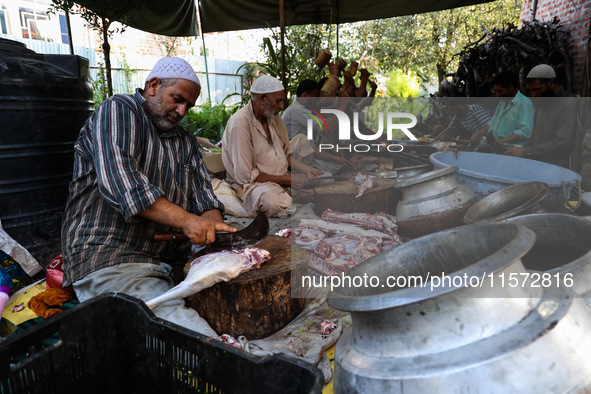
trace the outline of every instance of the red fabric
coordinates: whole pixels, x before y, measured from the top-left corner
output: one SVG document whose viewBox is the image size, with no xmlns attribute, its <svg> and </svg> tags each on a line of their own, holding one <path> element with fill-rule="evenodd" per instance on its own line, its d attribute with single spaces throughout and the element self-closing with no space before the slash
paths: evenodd
<svg viewBox="0 0 591 394">
<path fill-rule="evenodd" d="M 63 269 L 63 254 L 61 253 L 52 260 L 49 264 L 46 269 L 46 289 L 63 289 L 63 276 L 64 276 Z M 73 295 L 73 289 L 71 286 L 63 290 L 65 290 Z"/>
</svg>

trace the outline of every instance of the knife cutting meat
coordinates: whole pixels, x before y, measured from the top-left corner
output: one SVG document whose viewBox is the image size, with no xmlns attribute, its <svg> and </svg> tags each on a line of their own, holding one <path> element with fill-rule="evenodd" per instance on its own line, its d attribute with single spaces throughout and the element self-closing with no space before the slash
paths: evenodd
<svg viewBox="0 0 591 394">
<path fill-rule="evenodd" d="M 253 245 L 266 237 L 269 231 L 269 223 L 268 219 L 264 213 L 259 212 L 250 224 L 243 229 L 233 233 L 228 233 L 224 232 L 216 233 L 216 240 L 208 246 L 214 250 L 231 250 L 244 248 Z M 180 232 L 159 232 L 155 234 L 153 239 L 156 241 L 181 241 L 189 239 L 186 235 Z"/>
<path fill-rule="evenodd" d="M 247 227 L 234 233 L 216 233 L 216 239 L 209 247 L 218 252 L 199 257 L 192 262 L 190 271 L 186 278 L 176 286 L 163 294 L 147 302 L 148 307 L 153 308 L 164 302 L 174 299 L 183 298 L 196 293 L 221 281 L 227 281 L 254 267 L 259 267 L 261 263 L 271 258 L 269 251 L 248 247 L 267 237 L 269 230 L 269 221 L 265 214 L 259 213 Z M 158 233 L 153 237 L 157 241 L 182 240 L 188 239 L 183 233 Z"/>
</svg>

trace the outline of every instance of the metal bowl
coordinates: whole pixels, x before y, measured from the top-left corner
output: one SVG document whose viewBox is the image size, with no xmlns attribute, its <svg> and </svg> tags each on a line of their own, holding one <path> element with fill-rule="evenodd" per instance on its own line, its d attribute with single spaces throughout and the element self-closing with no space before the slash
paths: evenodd
<svg viewBox="0 0 591 394">
<path fill-rule="evenodd" d="M 526 214 L 545 198 L 548 192 L 549 188 L 546 183 L 537 181 L 532 181 L 515 184 L 504 188 L 485 197 L 470 207 L 466 213 L 463 220 L 467 224 L 489 221 L 498 221 L 522 214 Z"/>
</svg>

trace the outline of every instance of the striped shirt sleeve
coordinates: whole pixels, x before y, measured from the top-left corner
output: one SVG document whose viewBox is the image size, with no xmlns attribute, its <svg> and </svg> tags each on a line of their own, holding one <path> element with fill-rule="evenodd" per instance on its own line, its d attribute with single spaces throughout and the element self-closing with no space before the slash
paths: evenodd
<svg viewBox="0 0 591 394">
<path fill-rule="evenodd" d="M 143 154 L 150 155 L 151 152 L 141 152 L 141 139 L 139 114 L 130 106 L 123 101 L 111 100 L 109 104 L 99 107 L 92 129 L 92 138 L 94 153 L 94 166 L 97 170 L 97 181 L 99 190 L 104 199 L 114 208 L 118 210 L 128 222 L 135 215 L 142 212 L 155 202 L 164 193 L 150 182 L 147 176 L 138 170 L 138 156 Z"/>
</svg>

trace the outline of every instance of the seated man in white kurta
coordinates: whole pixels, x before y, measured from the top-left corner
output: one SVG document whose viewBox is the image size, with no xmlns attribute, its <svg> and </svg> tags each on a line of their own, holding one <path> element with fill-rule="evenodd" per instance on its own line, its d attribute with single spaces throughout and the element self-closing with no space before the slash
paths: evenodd
<svg viewBox="0 0 591 394">
<path fill-rule="evenodd" d="M 284 88 L 280 81 L 268 75 L 263 75 L 255 80 L 251 88 L 251 99 L 247 105 L 231 116 L 226 126 L 222 141 L 222 159 L 227 173 L 226 180 L 236 191 L 238 197 L 242 199 L 244 208 L 253 216 L 260 211 L 264 212 L 267 216 L 280 215 L 291 207 L 292 198 L 284 188 L 288 187 L 301 188 L 307 180 L 304 176 L 297 174 L 291 175 L 289 171 L 293 164 L 295 169 L 304 173 L 310 173 L 310 168 L 298 161 L 291 159 L 289 138 L 281 117 L 277 116 L 284 107 Z"/>
</svg>

